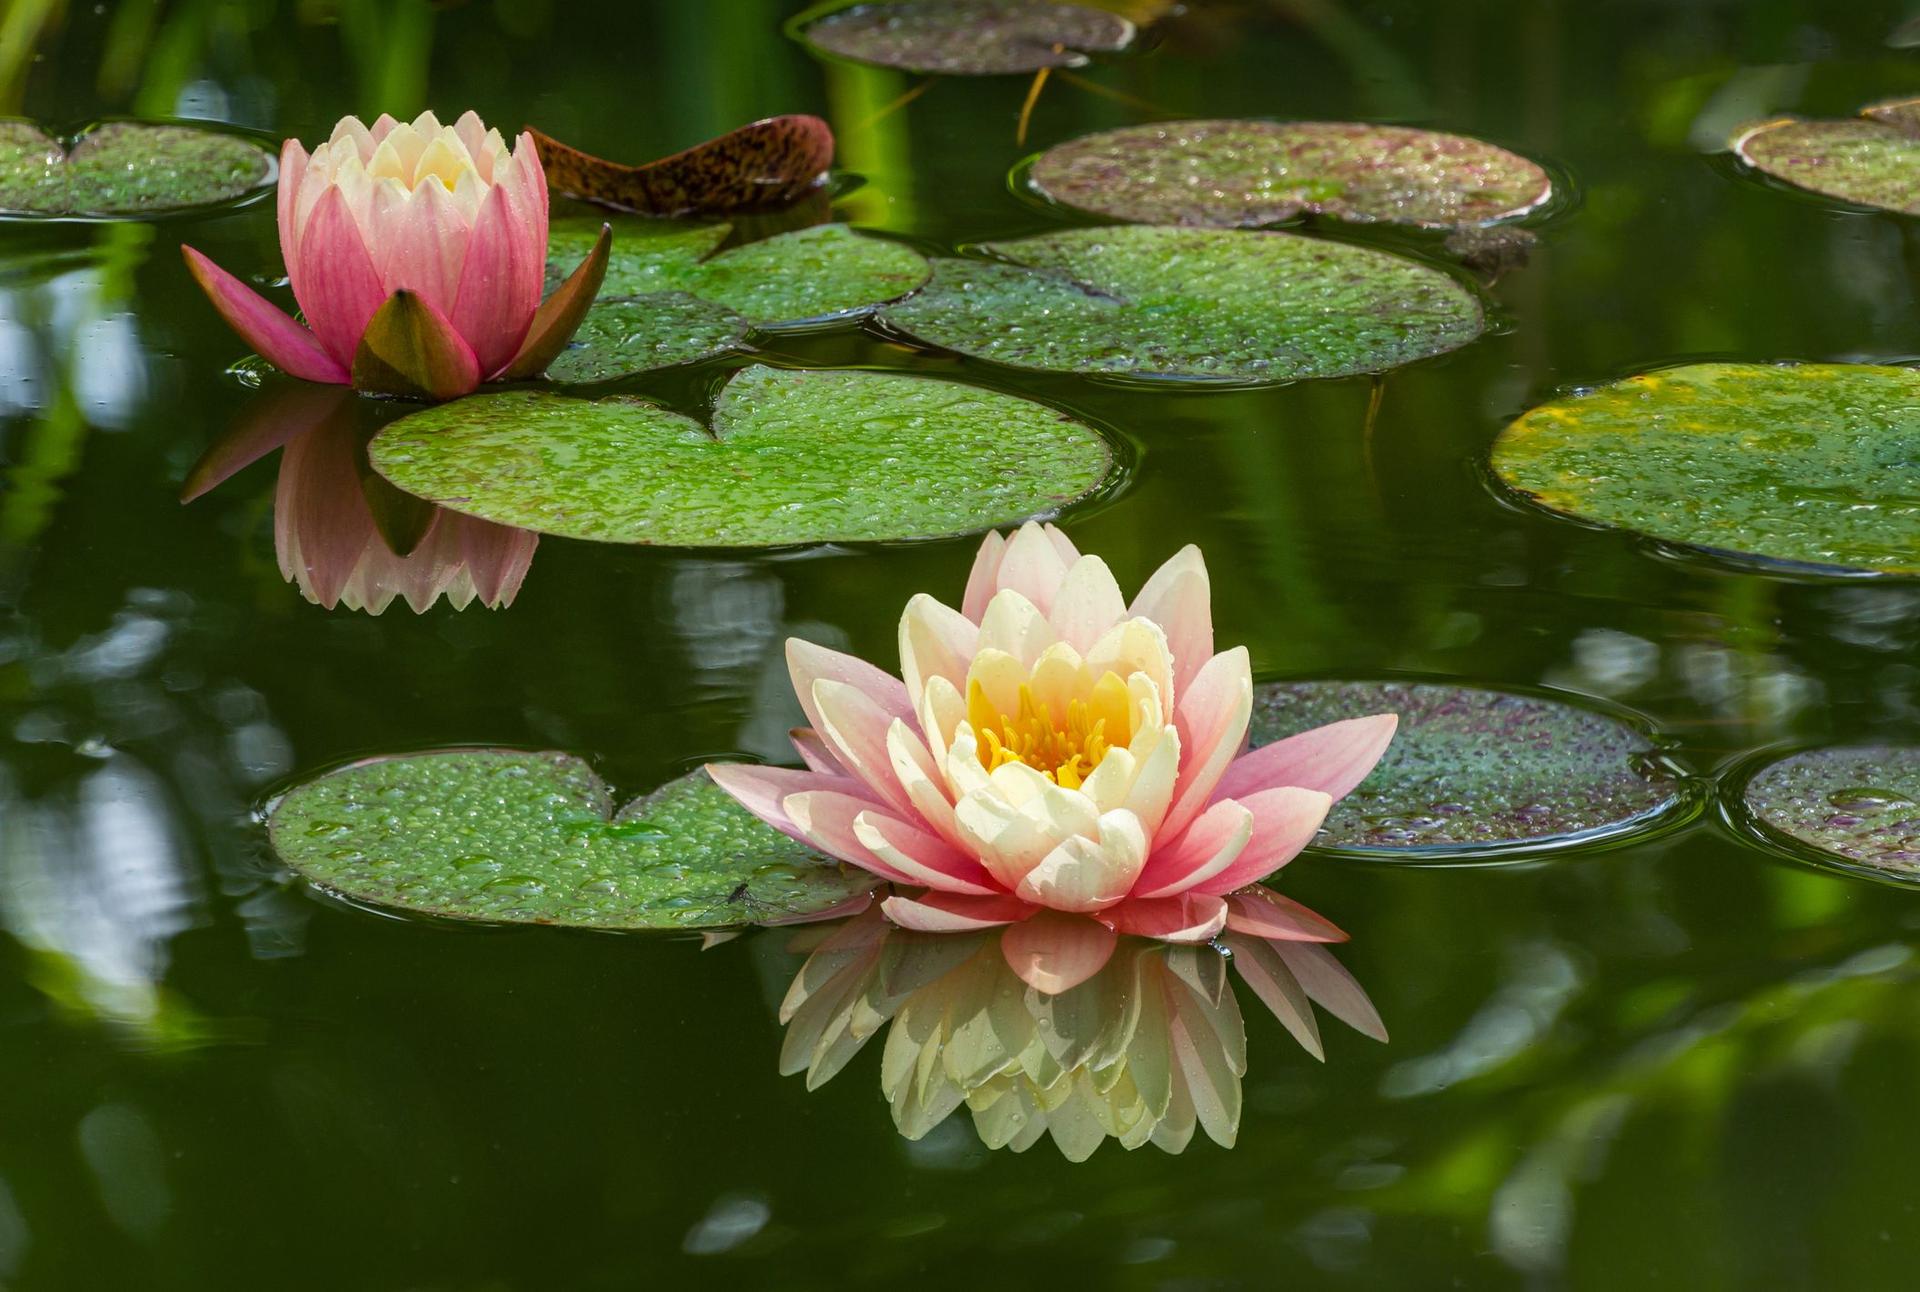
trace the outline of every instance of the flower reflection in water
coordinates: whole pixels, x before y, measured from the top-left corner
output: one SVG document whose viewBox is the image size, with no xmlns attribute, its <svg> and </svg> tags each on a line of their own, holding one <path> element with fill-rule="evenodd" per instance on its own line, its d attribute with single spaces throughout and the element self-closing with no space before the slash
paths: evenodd
<svg viewBox="0 0 1920 1292">
<path fill-rule="evenodd" d="M 380 614 L 398 597 L 417 613 L 427 612 L 442 596 L 457 610 L 477 601 L 490 608 L 504 608 L 515 599 L 533 558 L 539 535 L 446 510 L 401 492 L 369 469 L 365 449 L 372 432 L 350 392 L 343 388 L 303 387 L 272 392 L 210 449 L 191 474 L 183 496 L 189 501 L 277 446 L 283 447 L 274 505 L 276 554 L 282 574 L 314 604 Z"/>
<path fill-rule="evenodd" d="M 1087 917 L 1046 912 L 1018 925 L 969 933 L 927 934 L 897 928 L 876 908 L 829 930 L 800 935 L 811 950 L 780 1008 L 788 1030 L 780 1059 L 783 1074 L 805 1073 L 809 1090 L 829 1080 L 885 1027 L 880 1083 L 900 1133 L 917 1141 L 965 1104 L 984 1143 L 1021 1152 L 1049 1133 L 1068 1160 L 1084 1161 L 1110 1136 L 1129 1150 L 1150 1143 L 1172 1154 L 1184 1151 L 1198 1128 L 1223 1147 L 1237 1137 L 1247 1052 L 1241 1011 L 1227 980 L 1230 966 L 1311 1054 L 1323 1056 L 1310 1001 L 1376 1040 L 1386 1033 L 1366 994 L 1322 945 L 1232 934 L 1218 947 L 1119 936 Z"/>
</svg>

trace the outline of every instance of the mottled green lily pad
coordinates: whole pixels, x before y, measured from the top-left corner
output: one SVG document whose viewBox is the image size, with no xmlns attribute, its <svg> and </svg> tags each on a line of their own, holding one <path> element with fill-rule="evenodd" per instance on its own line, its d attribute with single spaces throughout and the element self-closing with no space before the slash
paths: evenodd
<svg viewBox="0 0 1920 1292">
<path fill-rule="evenodd" d="M 804 916 L 838 906 L 871 889 L 872 877 L 827 860 L 753 818 L 700 772 L 676 779 L 611 816 L 613 801 L 606 786 L 584 761 L 568 754 L 492 750 L 454 750 L 370 759 L 334 771 L 289 791 L 275 806 L 268 824 L 273 849 L 287 866 L 322 888 L 367 904 L 459 919 L 611 929 L 710 928 Z"/>
<path fill-rule="evenodd" d="M 1116 219 L 1146 223 L 1225 227 L 1258 227 L 1308 213 L 1361 222 L 1377 221 L 1436 228 L 1475 226 L 1522 215 L 1544 204 L 1552 194 L 1551 178 L 1536 163 L 1494 145 L 1456 134 L 1360 123 L 1211 120 L 1140 125 L 1108 131 L 1055 145 L 1035 161 L 1029 178 L 1039 193 L 1063 205 Z"/>
<path fill-rule="evenodd" d="M 1644 829 L 1669 816 L 1684 803 L 1679 782 L 1658 762 L 1654 744 L 1637 729 L 1609 715 L 1537 696 L 1457 685 L 1377 681 L 1305 681 L 1257 687 L 1251 741 L 1257 747 L 1325 723 L 1386 712 L 1400 715 L 1399 730 L 1378 766 L 1354 792 L 1335 806 L 1316 845 L 1324 848 L 1425 861 L 1590 842 Z"/>
<path fill-rule="evenodd" d="M 614 397 L 588 402 L 527 390 L 480 395 L 413 414 L 385 426 L 370 448 L 373 466 L 400 488 L 458 511 L 536 531 L 592 540 L 682 546 L 761 546 L 922 538 L 980 531 L 1053 511 L 1098 489 L 1111 468 L 1111 449 L 1098 433 L 1051 408 L 1009 395 L 927 378 L 861 371 L 789 371 L 755 366 L 736 374 L 715 404 L 711 432 L 691 419 L 641 399 Z"/>
<path fill-rule="evenodd" d="M 1631 529 L 1664 541 L 1758 561 L 1891 574 L 1920 574 L 1920 371 L 1888 366 L 1699 364 L 1640 375 L 1535 408 L 1505 429 L 1493 448 L 1493 463 L 1502 481 L 1534 503 L 1584 520 Z"/>
<path fill-rule="evenodd" d="M 1735 153 L 1755 169 L 1796 187 L 1856 204 L 1909 214 L 1920 213 L 1920 100 L 1897 100 L 1866 107 L 1859 118 L 1828 120 L 1779 119 L 1745 127 L 1730 143 Z"/>
<path fill-rule="evenodd" d="M 0 212 L 44 216 L 139 217 L 230 201 L 262 186 L 273 175 L 273 157 L 256 144 L 234 135 L 190 127 L 115 121 L 102 124 L 80 135 L 70 148 L 29 121 L 0 120 Z"/>
<path fill-rule="evenodd" d="M 1765 766 L 1748 780 L 1741 795 L 1745 810 L 1768 831 L 1807 850 L 1826 863 L 1920 884 L 1920 746 L 1864 746 L 1820 749 L 1795 754 Z"/>
<path fill-rule="evenodd" d="M 1457 348 L 1480 336 L 1485 320 L 1476 294 L 1439 270 L 1373 249 L 1286 234 L 1155 226 L 1080 229 L 985 247 L 1005 261 L 937 260 L 931 282 L 918 293 L 880 311 L 883 322 L 926 343 L 1020 368 L 1195 380 L 1271 382 L 1378 372 Z"/>
<path fill-rule="evenodd" d="M 731 349 L 750 327 L 764 330 L 809 325 L 854 317 L 914 290 L 928 279 L 928 262 L 908 246 L 855 233 L 844 225 L 819 225 L 720 251 L 730 234 L 729 225 L 615 218 L 612 252 L 599 298 L 570 347 L 548 370 L 549 379 L 566 382 L 601 381 L 702 358 Z M 557 282 L 590 251 L 601 221 L 556 221 L 550 238 L 547 267 L 550 285 Z"/>
<path fill-rule="evenodd" d="M 1084 66 L 1090 52 L 1116 52 L 1130 44 L 1136 32 L 1131 22 L 1113 13 L 1078 5 L 1026 0 L 903 0 L 897 3 L 861 4 L 828 14 L 803 28 L 803 39 L 821 51 L 860 62 L 928 74 L 992 75 Z"/>
</svg>

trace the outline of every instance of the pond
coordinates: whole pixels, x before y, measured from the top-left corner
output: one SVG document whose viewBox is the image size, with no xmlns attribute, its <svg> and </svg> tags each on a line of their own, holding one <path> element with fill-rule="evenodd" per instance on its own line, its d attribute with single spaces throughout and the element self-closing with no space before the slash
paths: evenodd
<svg viewBox="0 0 1920 1292">
<path fill-rule="evenodd" d="M 127 197 L 125 167 L 1 173 L 0 261 L 0 1282 L 19 1287 L 595 1288 L 657 1285 L 1422 1288 L 1904 1288 L 1912 1284 L 1920 1067 L 1920 426 L 1920 257 L 1908 116 L 1859 110 L 1920 91 L 1898 6 L 1374 0 L 1124 0 L 1042 33 L 983 44 L 981 3 L 920 46 L 871 12 L 772 0 L 603 6 L 205 0 L 89 6 L 23 0 L 0 18 L 0 111 L 68 138 L 108 117 L 224 123 L 182 169 L 232 186 L 165 213 L 70 219 Z M 1082 871 L 986 875 L 878 725 L 896 692 L 803 646 L 789 680 L 789 637 L 899 672 L 902 610 L 920 592 L 959 609 L 985 532 L 1035 517 L 997 578 L 1084 608 L 1154 577 L 1183 694 L 1197 632 L 1187 545 L 1203 553 L 1221 675 L 1246 651 L 1254 751 L 1323 722 L 1399 713 L 1380 768 L 1381 727 L 1261 802 L 1268 860 L 1207 897 L 1153 899 L 1160 848 L 1106 924 L 1059 907 Z M 784 113 L 823 118 L 835 152 L 729 228 L 617 216 L 602 302 L 540 385 L 430 407 L 297 380 L 253 359 L 195 284 L 223 271 L 289 310 L 266 162 L 283 137 L 317 147 L 341 118 L 428 110 L 538 131 L 556 184 L 564 147 L 636 164 Z M 986 689 L 950 692 L 1001 762 L 1047 762 L 1042 801 L 1152 747 L 1139 706 L 1051 726 Z M 1482 195 L 1427 200 L 1338 165 L 1434 142 L 1367 129 L 1311 139 L 1261 126 L 1087 137 L 1177 120 L 1362 123 L 1466 136 Z M 706 763 L 798 764 L 789 730 L 811 724 L 803 834 L 875 860 L 896 894 L 753 823 L 698 773 Z M 555 193 L 548 292 L 593 252 L 602 212 Z M 831 792 L 867 766 L 910 827 L 854 826 Z M 511 359 L 496 339 L 466 366 L 382 369 L 461 393 Z M 1295 190 L 1233 161 L 1279 149 L 1328 169 Z M 1182 710 L 1174 742 L 1231 754 L 1239 726 Z M 712 180 L 651 174 L 621 191 L 671 205 Z M 1073 551 L 1099 554 L 1113 579 L 1060 590 Z M 385 334 L 404 350 L 436 325 L 395 309 Z M 924 610 L 923 662 L 963 620 Z M 775 157 L 813 157 L 812 125 L 768 143 Z M 959 896 L 902 897 L 931 865 Z M 750 802 L 769 782 L 721 772 Z"/>
</svg>

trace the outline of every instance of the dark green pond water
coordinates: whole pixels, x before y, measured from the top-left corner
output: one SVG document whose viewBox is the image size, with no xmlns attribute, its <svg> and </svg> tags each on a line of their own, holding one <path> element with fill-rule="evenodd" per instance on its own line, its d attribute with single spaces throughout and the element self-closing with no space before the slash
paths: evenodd
<svg viewBox="0 0 1920 1292">
<path fill-rule="evenodd" d="M 326 902 L 274 870 L 255 811 L 288 781 L 356 755 L 468 743 L 576 750 L 629 794 L 720 754 L 780 757 L 792 706 L 779 642 L 797 632 L 891 665 L 899 607 L 918 589 L 956 599 L 975 540 L 745 557 L 543 541 L 509 609 L 321 611 L 283 581 L 274 559 L 271 461 L 184 508 L 175 495 L 195 457 L 255 396 L 223 370 L 245 352 L 193 288 L 175 248 L 186 240 L 233 267 L 275 265 L 271 201 L 213 217 L 113 226 L 0 224 L 0 944 L 0 1281 L 24 1288 L 597 1288 L 717 1282 L 750 1287 L 1911 1288 L 1920 1253 L 1920 987 L 1914 894 L 1768 857 L 1708 812 L 1655 840 L 1501 867 L 1407 867 L 1307 856 L 1286 887 L 1355 935 L 1343 953 L 1393 1032 L 1386 1047 L 1333 1027 L 1322 1066 L 1254 1009 L 1238 1147 L 1104 1149 L 1077 1166 L 1043 1143 L 1020 1155 L 983 1148 L 963 1112 L 915 1144 L 898 1135 L 877 1092 L 878 1046 L 818 1092 L 777 1074 L 779 998 L 798 963 L 777 931 L 726 942 L 433 926 Z M 780 32 L 789 4 L 338 6 L 180 4 L 65 7 L 11 64 L 5 40 L 47 6 L 15 0 L 0 22 L 0 108 L 63 124 L 117 111 L 210 117 L 316 142 L 345 112 L 475 109 L 621 159 L 651 158 L 773 112 L 821 112 L 838 131 L 846 218 L 932 250 L 1062 226 L 1005 181 L 1024 154 L 1091 130 L 1167 116 L 1387 119 L 1480 135 L 1547 161 L 1571 189 L 1528 264 L 1491 289 L 1500 326 L 1475 346 L 1388 376 L 1370 437 L 1366 378 L 1214 393 L 1027 375 L 912 350 L 856 325 L 781 339 L 752 360 L 955 375 L 1064 406 L 1131 446 L 1125 487 L 1062 522 L 1131 588 L 1184 542 L 1207 551 L 1220 641 L 1249 644 L 1257 677 L 1416 674 L 1584 693 L 1644 714 L 1701 776 L 1773 745 L 1920 736 L 1920 591 L 1911 582 L 1770 577 L 1506 505 L 1487 484 L 1488 445 L 1512 416 L 1567 390 L 1690 358 L 1902 361 L 1920 353 L 1914 226 L 1757 183 L 1708 150 L 1739 120 L 1787 110 L 1831 116 L 1920 86 L 1910 53 L 1888 46 L 1900 6 L 1785 3 L 1202 2 L 1146 50 L 1085 73 L 1126 102 L 1056 78 L 1015 144 L 1025 78 L 948 79 L 885 115 L 915 77 L 818 60 Z M 693 409 L 749 356 L 656 373 L 633 388 Z M 1432 256 L 1438 238 L 1340 229 L 1327 235 Z"/>
</svg>

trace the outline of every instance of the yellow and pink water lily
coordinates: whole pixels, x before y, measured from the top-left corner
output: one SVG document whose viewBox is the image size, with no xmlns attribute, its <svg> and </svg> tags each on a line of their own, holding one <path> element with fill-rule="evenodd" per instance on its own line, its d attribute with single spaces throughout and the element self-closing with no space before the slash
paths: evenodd
<svg viewBox="0 0 1920 1292">
<path fill-rule="evenodd" d="M 610 231 L 563 286 L 542 303 L 550 206 L 545 175 L 531 136 L 523 132 L 512 147 L 470 111 L 449 127 L 426 111 L 409 124 L 383 115 L 370 127 L 349 116 L 311 154 L 295 139 L 283 145 L 278 183 L 278 228 L 287 275 L 307 326 L 302 326 L 194 248 L 183 247 L 189 268 L 227 322 L 267 360 L 291 376 L 383 393 L 443 399 L 469 393 L 484 381 L 536 376 L 571 339 L 604 277 Z"/>
<path fill-rule="evenodd" d="M 933 933 L 1022 925 L 1043 910 L 1082 914 L 1101 927 L 1107 948 L 1121 934 L 1202 943 L 1227 930 L 1267 939 L 1330 943 L 1346 936 L 1327 920 L 1260 884 L 1310 843 L 1331 806 L 1365 778 L 1391 741 L 1398 719 L 1389 713 L 1331 724 L 1246 752 L 1253 690 L 1246 648 L 1214 652 L 1208 572 L 1198 548 L 1186 547 L 1158 570 L 1129 604 L 1101 558 L 1083 554 L 1054 526 L 1028 523 L 1009 538 L 993 533 L 983 542 L 959 610 L 922 593 L 908 602 L 899 629 L 901 676 L 796 638 L 787 644 L 791 679 L 811 726 L 794 734 L 805 769 L 712 764 L 709 774 L 754 814 L 789 835 L 895 885 L 883 912 L 898 927 Z M 1070 966 L 1025 945 L 1017 926 L 1002 941 L 1008 960 L 1027 978 L 1059 992 L 1099 970 L 1103 957 L 1083 940 Z"/>
</svg>

